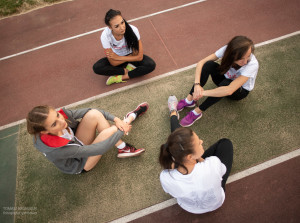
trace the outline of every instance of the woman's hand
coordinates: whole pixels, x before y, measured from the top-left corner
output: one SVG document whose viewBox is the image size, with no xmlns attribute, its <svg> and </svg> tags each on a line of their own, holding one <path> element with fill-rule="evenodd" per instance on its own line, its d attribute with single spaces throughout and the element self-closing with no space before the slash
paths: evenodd
<svg viewBox="0 0 300 223">
<path fill-rule="evenodd" d="M 193 100 L 196 101 L 200 99 L 200 97 L 201 99 L 203 95 L 202 94 L 204 90 L 203 89 L 200 85 L 195 85 L 194 87 Z"/>
<path fill-rule="evenodd" d="M 132 127 L 132 125 L 130 125 L 120 119 L 116 117 L 114 120 L 116 125 L 118 129 L 124 132 L 125 132 L 126 135 L 129 133 Z"/>
<path fill-rule="evenodd" d="M 112 51 L 112 49 L 105 49 L 104 51 L 107 58 L 115 60 L 119 60 L 119 56 Z"/>
</svg>

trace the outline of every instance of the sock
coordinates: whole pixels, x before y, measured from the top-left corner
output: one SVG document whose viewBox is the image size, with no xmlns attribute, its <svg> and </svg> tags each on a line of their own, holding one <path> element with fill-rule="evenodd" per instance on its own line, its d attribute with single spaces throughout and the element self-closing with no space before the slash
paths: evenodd
<svg viewBox="0 0 300 223">
<path fill-rule="evenodd" d="M 130 114 L 129 117 L 132 116 L 134 121 L 136 118 L 136 114 L 134 112 Z"/>
<path fill-rule="evenodd" d="M 199 116 L 201 113 L 198 114 L 195 110 L 192 111 L 195 115 Z"/>
<path fill-rule="evenodd" d="M 119 149 L 124 149 L 126 145 L 126 144 L 127 143 L 123 142 L 118 146 L 116 147 Z"/>
<path fill-rule="evenodd" d="M 185 102 L 189 104 L 192 104 L 193 101 L 190 101 L 186 98 L 185 97 Z"/>
</svg>

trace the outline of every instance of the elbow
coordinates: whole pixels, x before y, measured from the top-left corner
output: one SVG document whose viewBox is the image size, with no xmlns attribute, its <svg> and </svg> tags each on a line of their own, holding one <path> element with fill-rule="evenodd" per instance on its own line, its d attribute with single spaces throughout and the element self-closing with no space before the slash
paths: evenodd
<svg viewBox="0 0 300 223">
<path fill-rule="evenodd" d="M 226 92 L 226 96 L 230 96 L 235 92 L 231 89 L 228 89 Z"/>
<path fill-rule="evenodd" d="M 143 59 L 143 54 L 141 54 L 140 56 L 139 54 L 137 61 L 142 61 Z"/>
</svg>

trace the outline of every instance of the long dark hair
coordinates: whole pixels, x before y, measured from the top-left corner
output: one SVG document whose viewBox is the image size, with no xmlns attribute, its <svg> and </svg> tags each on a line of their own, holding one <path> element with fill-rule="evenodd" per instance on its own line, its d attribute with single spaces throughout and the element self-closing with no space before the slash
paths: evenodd
<svg viewBox="0 0 300 223">
<path fill-rule="evenodd" d="M 124 23 L 125 21 L 126 30 L 124 36 L 125 40 L 127 44 L 127 48 L 132 50 L 135 51 L 139 52 L 139 46 L 138 39 L 131 27 L 123 17 Z M 107 26 L 111 26 L 110 24 L 110 20 L 114 18 L 116 16 L 122 16 L 120 11 L 119 10 L 115 10 L 111 9 L 106 13 L 104 21 Z"/>
<path fill-rule="evenodd" d="M 187 128 L 182 128 L 182 127 L 177 129 L 173 132 L 171 134 L 168 138 L 167 143 L 161 145 L 159 158 L 159 162 L 161 166 L 165 169 L 172 169 L 172 164 L 174 163 L 176 168 L 180 166 L 184 168 L 187 174 L 189 170 L 185 167 L 184 163 L 184 159 L 187 155 L 195 153 L 194 152 L 194 150 L 192 142 L 193 131 L 191 129 Z"/>
<path fill-rule="evenodd" d="M 219 68 L 221 74 L 225 74 L 230 68 L 234 63 L 236 61 L 240 59 L 245 55 L 249 48 L 250 46 L 251 48 L 251 52 L 254 53 L 254 45 L 252 40 L 245 36 L 235 36 L 234 38 L 230 40 L 224 53 L 224 55 L 222 59 L 221 64 Z"/>
</svg>

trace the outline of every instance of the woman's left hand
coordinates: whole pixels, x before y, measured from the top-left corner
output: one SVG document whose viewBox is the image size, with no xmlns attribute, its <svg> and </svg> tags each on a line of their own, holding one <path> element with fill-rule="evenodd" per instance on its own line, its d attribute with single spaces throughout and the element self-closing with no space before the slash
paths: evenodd
<svg viewBox="0 0 300 223">
<path fill-rule="evenodd" d="M 131 129 L 132 125 L 130 125 L 118 118 L 114 118 L 116 119 L 114 120 L 116 125 L 118 129 L 124 132 L 126 133 L 124 134 L 128 134 L 128 133 Z"/>
</svg>

